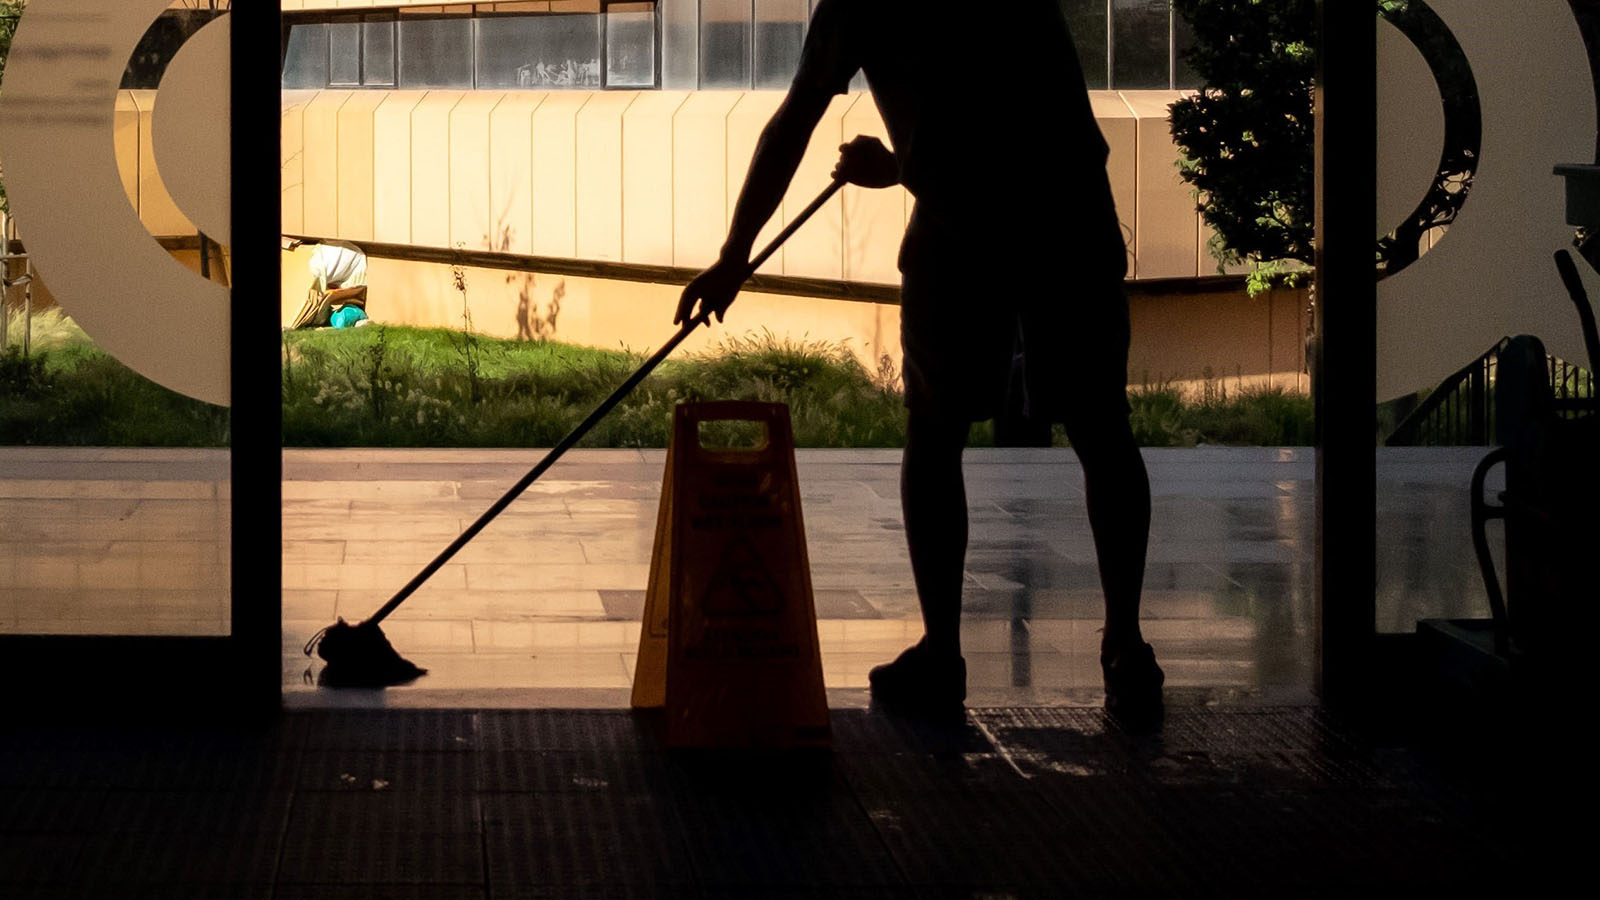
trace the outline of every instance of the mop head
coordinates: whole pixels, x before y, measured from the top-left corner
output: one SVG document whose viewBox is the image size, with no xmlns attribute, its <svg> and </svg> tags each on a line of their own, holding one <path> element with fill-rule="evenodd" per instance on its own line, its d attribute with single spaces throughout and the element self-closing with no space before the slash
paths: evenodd
<svg viewBox="0 0 1600 900">
<path fill-rule="evenodd" d="M 327 663 L 318 678 L 318 685 L 333 687 L 384 687 L 409 683 L 428 671 L 399 656 L 376 623 L 364 622 L 352 626 L 340 617 L 337 622 L 326 629 L 312 642 L 318 653 Z"/>
</svg>

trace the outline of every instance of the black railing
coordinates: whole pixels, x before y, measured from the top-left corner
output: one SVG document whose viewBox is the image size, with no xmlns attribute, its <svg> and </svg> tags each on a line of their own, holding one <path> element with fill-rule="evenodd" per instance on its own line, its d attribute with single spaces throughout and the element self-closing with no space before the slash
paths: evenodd
<svg viewBox="0 0 1600 900">
<path fill-rule="evenodd" d="M 1487 446 L 1493 443 L 1495 432 L 1495 384 L 1500 354 L 1510 339 L 1503 338 L 1482 355 L 1446 379 L 1400 422 L 1384 442 L 1386 446 Z M 1573 419 L 1596 415 L 1595 376 L 1590 371 L 1550 355 L 1547 360 L 1556 414 L 1564 418 Z"/>
<path fill-rule="evenodd" d="M 1548 362 L 1557 416 L 1568 419 L 1583 418 L 1600 414 L 1600 406 L 1595 393 L 1595 376 L 1593 372 L 1554 357 L 1549 357 Z"/>
</svg>

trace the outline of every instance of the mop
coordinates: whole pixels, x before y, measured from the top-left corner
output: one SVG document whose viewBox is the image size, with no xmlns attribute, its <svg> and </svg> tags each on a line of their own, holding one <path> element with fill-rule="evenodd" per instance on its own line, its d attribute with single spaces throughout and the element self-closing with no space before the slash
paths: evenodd
<svg viewBox="0 0 1600 900">
<path fill-rule="evenodd" d="M 657 351 L 503 495 L 369 618 L 352 625 L 341 617 L 312 636 L 303 649 L 308 658 L 314 649 L 327 663 L 319 677 L 319 684 L 331 687 L 382 687 L 408 683 L 427 671 L 398 655 L 378 625 L 505 509 L 615 407 L 694 330 L 709 323 L 713 310 L 705 309 L 683 323 L 679 331 Z M 844 182 L 836 179 L 806 207 L 747 265 L 747 279 L 812 215 L 843 186 Z"/>
</svg>

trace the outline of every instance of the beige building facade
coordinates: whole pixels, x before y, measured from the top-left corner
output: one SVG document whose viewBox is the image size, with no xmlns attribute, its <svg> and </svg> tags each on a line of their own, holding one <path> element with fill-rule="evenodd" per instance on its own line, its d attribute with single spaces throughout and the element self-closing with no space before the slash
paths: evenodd
<svg viewBox="0 0 1600 900">
<path fill-rule="evenodd" d="M 667 338 L 683 276 L 714 261 L 761 129 L 782 99 L 782 90 L 757 88 L 762 76 L 753 63 L 745 89 L 700 89 L 727 72 L 707 68 L 724 20 L 742 3 L 762 16 L 757 2 L 600 3 L 596 0 L 437 4 L 284 0 L 286 35 L 301 24 L 328 47 L 327 86 L 296 89 L 296 41 L 289 42 L 282 106 L 281 215 L 286 236 L 355 242 L 368 248 L 369 314 L 382 323 L 461 329 L 469 312 L 474 330 L 497 337 L 558 340 L 603 347 L 653 348 Z M 1191 193 L 1178 177 L 1166 116 L 1175 81 L 1166 89 L 1091 90 L 1092 106 L 1111 149 L 1108 168 L 1127 247 L 1134 332 L 1129 384 L 1171 385 L 1195 392 L 1258 386 L 1308 390 L 1304 364 L 1305 298 L 1299 291 L 1248 298 L 1239 278 L 1218 276 Z M 896 255 L 913 203 L 904 189 L 869 190 L 846 186 L 761 269 L 761 276 L 812 280 L 818 291 L 746 292 L 723 325 L 694 335 L 686 349 L 706 352 L 725 339 L 769 332 L 778 339 L 847 345 L 870 368 L 899 361 Z M 653 87 L 482 87 L 487 46 L 474 30 L 479 73 L 455 87 L 406 87 L 407 77 L 448 81 L 456 75 L 407 76 L 408 23 L 565 22 L 620 13 L 654 15 Z M 116 142 L 124 186 L 148 229 L 172 242 L 197 234 L 164 188 L 152 162 L 150 125 L 156 90 L 127 90 L 119 96 Z M 789 193 L 760 240 L 769 239 L 826 184 L 840 143 L 860 133 L 888 138 L 871 96 L 863 89 L 836 98 L 816 131 Z M 283 322 L 289 325 L 307 295 L 310 249 L 303 245 L 283 251 Z M 339 74 L 339 27 L 361 28 L 360 77 Z M 512 268 L 457 265 L 436 261 L 441 249 L 496 254 Z M 539 270 L 539 260 L 604 263 L 611 278 Z M 684 67 L 681 19 L 697 11 L 700 65 Z M 373 76 L 373 26 L 390 36 L 389 70 Z M 585 72 L 603 82 L 616 77 L 610 57 Z M 761 22 L 755 23 L 752 57 L 763 50 Z M 1070 296 L 1072 272 L 1061 273 L 1061 291 Z M 196 247 L 176 250 L 198 267 Z M 673 279 L 646 280 L 670 268 Z"/>
</svg>

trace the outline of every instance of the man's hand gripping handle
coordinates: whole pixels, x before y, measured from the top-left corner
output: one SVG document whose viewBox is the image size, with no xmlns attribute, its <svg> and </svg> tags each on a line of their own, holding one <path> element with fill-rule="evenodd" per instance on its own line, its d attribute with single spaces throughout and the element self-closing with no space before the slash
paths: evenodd
<svg viewBox="0 0 1600 900">
<path fill-rule="evenodd" d="M 836 178 L 815 198 L 768 244 L 749 262 L 721 258 L 688 284 L 681 295 L 673 324 L 683 324 L 686 332 L 710 321 L 712 314 L 720 322 L 745 281 L 800 227 L 847 182 Z"/>
</svg>

